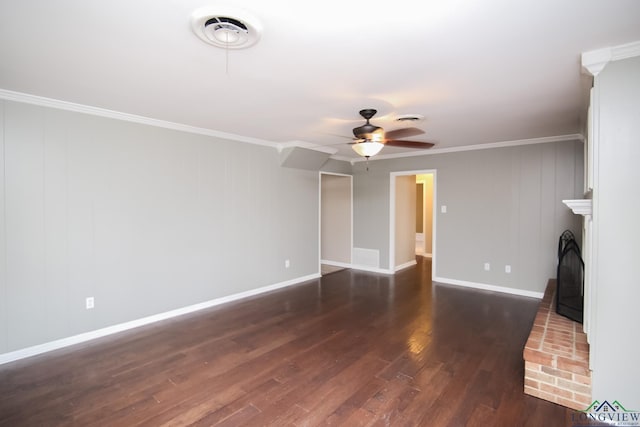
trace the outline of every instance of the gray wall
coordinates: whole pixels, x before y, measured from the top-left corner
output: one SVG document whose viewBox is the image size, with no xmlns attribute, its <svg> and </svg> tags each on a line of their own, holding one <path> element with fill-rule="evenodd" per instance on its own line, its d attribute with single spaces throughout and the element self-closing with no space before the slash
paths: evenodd
<svg viewBox="0 0 640 427">
<path fill-rule="evenodd" d="M 351 263 L 352 238 L 351 185 L 351 177 L 347 176 L 321 174 L 321 260 L 338 262 L 347 264 Z"/>
<path fill-rule="evenodd" d="M 350 163 L 345 161 L 333 159 L 330 159 L 319 169 L 324 172 L 344 174 L 350 175 L 352 172 L 352 167 Z"/>
<path fill-rule="evenodd" d="M 560 200 L 581 197 L 583 192 L 583 144 L 578 141 L 560 142 L 382 160 L 371 161 L 367 172 L 363 162 L 354 164 L 354 216 L 359 219 L 354 223 L 354 246 L 380 250 L 381 268 L 389 268 L 389 194 L 390 172 L 436 169 L 436 199 L 435 268 L 438 277 L 537 292 L 543 292 L 548 278 L 555 276 L 557 237 L 566 228 L 571 228 L 579 235 L 580 220 Z M 490 262 L 493 268 L 488 273 L 482 269 L 485 262 Z M 505 274 L 504 268 L 507 263 L 512 266 L 512 274 Z M 442 205 L 447 205 L 448 214 L 439 213 Z"/>
<path fill-rule="evenodd" d="M 7 352 L 252 289 L 318 273 L 318 172 L 278 167 L 278 150 L 204 136 L 8 101 L 1 101 L 0 179 L 0 251 L 0 353 Z M 87 296 L 95 297 L 95 310 L 85 310 L 84 304 Z M 285 270 L 284 259 L 290 259 L 291 267 Z"/>
<path fill-rule="evenodd" d="M 597 106 L 599 130 L 598 159 L 599 169 L 594 177 L 593 202 L 594 252 L 595 282 L 597 289 L 597 300 L 595 304 L 595 318 L 592 326 L 595 330 L 596 340 L 593 350 L 593 398 L 603 400 L 617 400 L 629 409 L 640 410 L 640 393 L 637 388 L 640 381 L 640 316 L 638 307 L 640 302 L 640 268 L 638 242 L 640 235 L 640 198 L 638 194 L 640 149 L 640 57 L 609 63 L 595 79 Z"/>
</svg>

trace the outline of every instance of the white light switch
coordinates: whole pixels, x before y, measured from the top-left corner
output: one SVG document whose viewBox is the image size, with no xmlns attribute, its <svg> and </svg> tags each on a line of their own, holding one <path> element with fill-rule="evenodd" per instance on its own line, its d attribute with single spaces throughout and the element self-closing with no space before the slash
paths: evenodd
<svg viewBox="0 0 640 427">
<path fill-rule="evenodd" d="M 447 207 L 446 205 L 442 205 L 441 208 L 441 213 L 447 213 Z"/>
</svg>

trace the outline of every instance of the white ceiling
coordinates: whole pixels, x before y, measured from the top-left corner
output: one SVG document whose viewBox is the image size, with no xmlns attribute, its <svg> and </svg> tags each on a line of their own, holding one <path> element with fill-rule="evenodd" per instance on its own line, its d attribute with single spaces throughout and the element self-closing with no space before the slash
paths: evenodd
<svg viewBox="0 0 640 427">
<path fill-rule="evenodd" d="M 387 130 L 403 127 L 392 119 L 399 114 L 422 114 L 426 119 L 416 125 L 427 132 L 411 139 L 437 142 L 437 149 L 580 133 L 590 79 L 581 73 L 580 53 L 640 40 L 640 0 L 496 0 L 348 1 L 242 0 L 225 2 L 201 0 L 117 0 L 101 1 L 61 0 L 0 0 L 0 88 L 218 131 L 279 144 L 296 141 L 338 148 L 337 156 L 356 158 L 348 143 L 352 128 L 361 124 L 357 111 L 371 106 L 381 111 L 373 121 Z M 260 21 L 263 28 L 261 41 L 248 49 L 227 51 L 201 42 L 190 28 L 191 13 L 204 6 L 218 7 L 225 13 L 242 8 Z M 392 154 L 409 150 L 386 147 L 381 154 Z"/>
</svg>

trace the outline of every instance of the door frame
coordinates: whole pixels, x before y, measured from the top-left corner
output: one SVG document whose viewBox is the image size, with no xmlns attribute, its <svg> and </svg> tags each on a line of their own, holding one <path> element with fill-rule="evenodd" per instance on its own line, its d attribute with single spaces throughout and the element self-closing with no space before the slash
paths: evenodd
<svg viewBox="0 0 640 427">
<path fill-rule="evenodd" d="M 394 172 L 390 172 L 390 179 L 389 220 L 389 271 L 395 271 L 395 253 L 396 241 L 395 230 L 396 220 L 395 216 L 396 208 L 396 177 L 403 176 L 426 174 L 433 174 L 433 195 L 432 208 L 433 212 L 432 225 L 432 279 L 436 278 L 436 267 L 437 219 L 436 211 L 437 201 L 437 169 L 423 169 L 417 170 Z"/>
</svg>

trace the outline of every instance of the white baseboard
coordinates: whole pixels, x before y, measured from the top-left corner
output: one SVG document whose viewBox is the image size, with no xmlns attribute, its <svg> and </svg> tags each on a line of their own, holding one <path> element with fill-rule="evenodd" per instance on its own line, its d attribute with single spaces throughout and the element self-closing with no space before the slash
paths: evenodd
<svg viewBox="0 0 640 427">
<path fill-rule="evenodd" d="M 439 277 L 433 278 L 433 282 L 436 282 L 458 286 L 471 288 L 491 291 L 523 296 L 540 299 L 544 296 L 543 292 L 530 291 L 487 284 L 466 281 Z"/>
<path fill-rule="evenodd" d="M 384 274 L 389 275 L 393 275 L 394 273 L 395 272 L 389 269 L 376 268 L 368 266 L 362 265 L 358 265 L 352 264 L 350 268 L 354 270 L 364 271 L 368 272 Z"/>
<path fill-rule="evenodd" d="M 247 291 L 172 310 L 154 315 L 80 334 L 41 344 L 6 353 L 0 355 L 0 365 L 66 347 L 117 333 L 152 323 L 190 313 L 252 296 L 282 288 L 298 284 L 305 281 L 316 279 L 320 277 L 319 272 L 309 275 Z"/>
<path fill-rule="evenodd" d="M 417 265 L 417 261 L 414 259 L 406 263 L 399 265 L 395 267 L 394 271 L 397 272 L 404 269 Z"/>
<path fill-rule="evenodd" d="M 345 263 L 327 260 L 320 260 L 321 264 L 322 264 L 356 270 L 382 274 L 389 275 L 393 275 L 397 269 L 394 272 L 390 269 L 385 269 L 366 265 Z M 418 263 L 415 260 L 412 265 L 407 265 L 405 268 Z"/>
<path fill-rule="evenodd" d="M 344 268 L 352 268 L 352 264 L 351 263 L 347 263 L 335 261 L 327 260 L 321 260 L 320 263 L 323 264 L 331 266 L 339 267 Z"/>
</svg>

